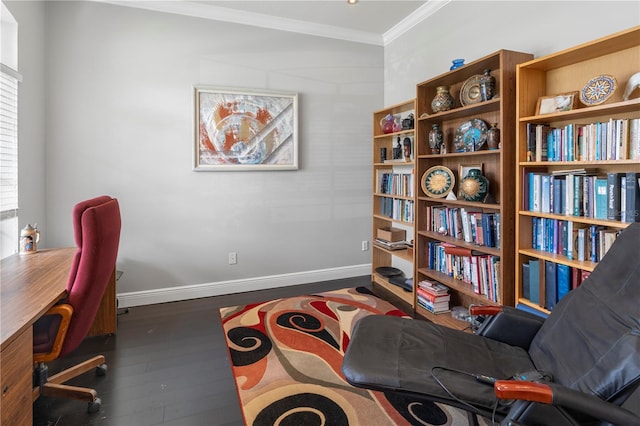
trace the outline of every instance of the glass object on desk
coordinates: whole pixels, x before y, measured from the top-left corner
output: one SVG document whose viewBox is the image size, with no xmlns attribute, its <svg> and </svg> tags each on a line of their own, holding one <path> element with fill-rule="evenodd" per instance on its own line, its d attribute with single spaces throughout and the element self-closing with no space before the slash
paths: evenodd
<svg viewBox="0 0 640 426">
<path fill-rule="evenodd" d="M 39 242 L 40 237 L 40 233 L 37 228 L 37 224 L 33 227 L 28 223 L 27 226 L 21 230 L 20 237 L 20 254 L 31 254 L 37 252 L 37 245 Z"/>
</svg>

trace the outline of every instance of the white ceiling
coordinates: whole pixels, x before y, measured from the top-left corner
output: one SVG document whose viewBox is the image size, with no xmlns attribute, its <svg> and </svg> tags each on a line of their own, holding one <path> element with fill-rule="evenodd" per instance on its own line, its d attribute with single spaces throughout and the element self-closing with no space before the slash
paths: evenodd
<svg viewBox="0 0 640 426">
<path fill-rule="evenodd" d="M 156 1 L 151 0 L 93 0 L 119 5 L 180 14 L 256 26 L 378 45 L 385 45 L 436 11 L 451 0 L 361 0 L 352 6 L 345 0 L 282 0 L 278 1 L 262 0 L 209 1 L 197 0 Z"/>
</svg>

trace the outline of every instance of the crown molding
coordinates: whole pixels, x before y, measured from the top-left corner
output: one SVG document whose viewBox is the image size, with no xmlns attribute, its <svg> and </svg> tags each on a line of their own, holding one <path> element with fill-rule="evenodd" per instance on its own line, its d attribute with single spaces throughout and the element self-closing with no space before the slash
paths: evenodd
<svg viewBox="0 0 640 426">
<path fill-rule="evenodd" d="M 384 41 L 382 35 L 369 32 L 347 29 L 339 27 L 291 19 L 221 7 L 192 1 L 136 1 L 114 0 L 91 0 L 97 2 L 156 11 L 227 22 L 310 35 L 382 46 Z"/>
<path fill-rule="evenodd" d="M 383 45 L 385 46 L 392 42 L 415 26 L 434 14 L 452 0 L 428 0 L 428 1 L 389 30 L 383 34 Z"/>
</svg>

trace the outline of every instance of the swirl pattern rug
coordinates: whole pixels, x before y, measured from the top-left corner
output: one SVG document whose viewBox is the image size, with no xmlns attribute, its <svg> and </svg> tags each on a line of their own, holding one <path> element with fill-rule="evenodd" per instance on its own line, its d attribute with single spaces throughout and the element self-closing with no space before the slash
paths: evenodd
<svg viewBox="0 0 640 426">
<path fill-rule="evenodd" d="M 353 325 L 362 317 L 373 314 L 404 316 L 402 312 L 389 303 L 376 297 L 364 286 L 241 306 L 222 308 L 220 312 L 239 397 L 246 426 L 301 426 L 324 425 L 340 426 L 411 425 L 467 425 L 466 414 L 462 410 L 434 403 L 396 395 L 356 388 L 346 382 L 341 372 L 342 358 L 349 343 Z"/>
</svg>

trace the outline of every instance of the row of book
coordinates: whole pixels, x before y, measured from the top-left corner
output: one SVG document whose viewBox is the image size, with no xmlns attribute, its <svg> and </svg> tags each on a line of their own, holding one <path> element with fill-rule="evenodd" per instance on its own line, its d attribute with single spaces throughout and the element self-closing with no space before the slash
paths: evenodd
<svg viewBox="0 0 640 426">
<path fill-rule="evenodd" d="M 444 242 L 431 241 L 427 245 L 427 267 L 449 276 L 470 286 L 475 293 L 485 296 L 491 301 L 498 302 L 498 296 L 500 269 L 500 258 L 467 248 Z"/>
<path fill-rule="evenodd" d="M 523 201 L 525 210 L 544 213 L 548 213 L 632 222 L 640 221 L 640 172 L 611 172 L 604 174 L 598 174 L 586 169 L 577 169 L 572 173 L 560 174 L 533 172 L 527 172 L 523 187 L 524 193 Z"/>
<path fill-rule="evenodd" d="M 381 199 L 380 214 L 394 220 L 410 223 L 414 222 L 414 200 L 407 200 L 384 197 Z"/>
<path fill-rule="evenodd" d="M 452 237 L 466 242 L 488 247 L 500 247 L 500 212 L 485 212 L 472 209 L 434 205 L 426 209 L 427 219 L 427 230 Z"/>
<path fill-rule="evenodd" d="M 532 249 L 565 256 L 571 260 L 598 262 L 602 259 L 620 233 L 620 229 L 613 229 L 598 225 L 591 225 L 569 221 L 546 218 L 532 217 Z"/>
<path fill-rule="evenodd" d="M 640 159 L 640 118 L 628 119 L 620 119 L 612 118 L 605 122 L 597 122 L 586 124 L 570 124 L 560 127 L 552 127 L 547 124 L 527 123 L 527 145 L 529 161 L 586 161 Z"/>
<path fill-rule="evenodd" d="M 555 306 L 569 291 L 578 287 L 589 275 L 590 271 L 584 270 L 566 265 L 540 259 L 532 259 L 522 265 L 522 296 L 532 302 L 551 311 Z"/>
<path fill-rule="evenodd" d="M 450 296 L 448 287 L 440 283 L 428 280 L 420 281 L 416 289 L 417 303 L 430 312 L 436 314 L 450 312 Z"/>
<path fill-rule="evenodd" d="M 414 177 L 413 173 L 395 173 L 390 169 L 388 170 L 378 170 L 377 175 L 378 181 L 378 185 L 377 187 L 380 193 L 384 194 L 413 197 L 414 193 L 413 186 L 413 181 Z"/>
<path fill-rule="evenodd" d="M 400 250 L 406 249 L 413 246 L 411 243 L 405 240 L 401 241 L 389 241 L 379 238 L 374 239 L 374 244 L 391 251 Z"/>
</svg>

